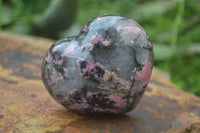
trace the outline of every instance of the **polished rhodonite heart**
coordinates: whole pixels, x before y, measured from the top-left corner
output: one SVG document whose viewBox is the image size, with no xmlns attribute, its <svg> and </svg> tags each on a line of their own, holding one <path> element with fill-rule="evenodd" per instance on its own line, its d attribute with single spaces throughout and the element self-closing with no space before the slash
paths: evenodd
<svg viewBox="0 0 200 133">
<path fill-rule="evenodd" d="M 148 36 L 142 27 L 133 20 L 122 16 L 108 15 L 104 15 L 91 20 L 82 30 L 78 36 L 63 39 L 59 40 L 52 45 L 48 51 L 43 63 L 42 70 L 42 76 L 43 82 L 51 95 L 57 102 L 70 109 L 83 113 L 113 113 L 115 114 L 128 112 L 136 106 L 142 97 L 149 81 L 153 65 L 153 50 L 152 45 Z"/>
</svg>

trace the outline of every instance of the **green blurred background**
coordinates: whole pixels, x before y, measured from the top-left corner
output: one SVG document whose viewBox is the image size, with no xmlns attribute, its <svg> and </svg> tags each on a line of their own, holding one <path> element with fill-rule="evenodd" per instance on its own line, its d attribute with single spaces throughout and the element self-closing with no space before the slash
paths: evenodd
<svg viewBox="0 0 200 133">
<path fill-rule="evenodd" d="M 155 58 L 154 65 L 169 73 L 172 81 L 179 87 L 186 91 L 193 93 L 198 96 L 200 96 L 200 0 L 0 0 L 0 28 L 3 30 L 22 34 L 26 34 L 56 39 L 78 34 L 80 30 L 90 19 L 103 14 L 120 14 L 131 18 L 137 21 L 146 31 L 150 37 L 154 47 L 154 54 Z"/>
</svg>

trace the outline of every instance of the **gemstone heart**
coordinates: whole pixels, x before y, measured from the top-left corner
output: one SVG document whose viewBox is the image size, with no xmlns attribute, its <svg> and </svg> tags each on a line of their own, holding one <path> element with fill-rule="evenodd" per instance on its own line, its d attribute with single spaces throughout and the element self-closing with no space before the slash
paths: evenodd
<svg viewBox="0 0 200 133">
<path fill-rule="evenodd" d="M 133 20 L 122 16 L 108 15 L 104 15 L 93 19 L 83 28 L 78 36 L 62 39 L 55 42 L 48 51 L 42 66 L 42 76 L 43 82 L 48 91 L 57 102 L 70 109 L 83 113 L 112 113 L 116 114 L 128 112 L 134 108 L 138 103 L 141 100 L 150 78 L 153 65 L 153 50 L 152 45 L 148 36 L 142 27 Z"/>
</svg>

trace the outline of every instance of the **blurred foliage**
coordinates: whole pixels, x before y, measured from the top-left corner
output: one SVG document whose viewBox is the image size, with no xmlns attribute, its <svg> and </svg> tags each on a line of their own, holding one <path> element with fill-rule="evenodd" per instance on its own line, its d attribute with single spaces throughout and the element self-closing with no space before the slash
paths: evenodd
<svg viewBox="0 0 200 133">
<path fill-rule="evenodd" d="M 134 19 L 140 23 L 146 31 L 150 37 L 152 42 L 154 45 L 155 65 L 169 73 L 173 82 L 183 89 L 200 96 L 200 0 L 79 0 L 76 18 L 72 26 L 63 32 L 60 31 L 59 36 L 62 37 L 68 35 L 77 34 L 80 30 L 88 21 L 90 19 L 103 14 L 118 14 L 130 17 L 130 18 Z M 34 25 L 36 21 L 43 19 L 43 14 L 52 6 L 49 6 L 52 1 L 48 0 L 43 1 L 39 0 L 3 0 L 1 17 L 0 21 L 3 30 L 28 34 L 32 34 L 32 25 Z M 67 8 L 61 9 L 63 12 L 68 10 Z M 63 2 L 67 0 L 59 0 Z M 57 25 L 58 27 L 60 22 L 59 21 Z"/>
<path fill-rule="evenodd" d="M 35 33 L 38 35 L 45 37 L 54 39 L 58 39 L 59 37 L 59 33 L 65 29 L 71 26 L 76 16 L 77 6 L 78 0 L 72 0 L 74 1 L 68 0 L 53 0 L 43 15 L 41 15 L 39 19 L 35 21 L 32 27 L 33 33 Z"/>
</svg>

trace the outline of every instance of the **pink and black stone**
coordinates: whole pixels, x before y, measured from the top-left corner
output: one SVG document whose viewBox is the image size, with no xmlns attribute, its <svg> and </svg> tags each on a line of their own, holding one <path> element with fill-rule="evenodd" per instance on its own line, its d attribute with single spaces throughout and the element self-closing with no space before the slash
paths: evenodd
<svg viewBox="0 0 200 133">
<path fill-rule="evenodd" d="M 42 66 L 42 76 L 43 82 L 51 96 L 58 102 L 69 109 L 83 113 L 108 113 L 115 114 L 124 113 L 130 111 L 138 104 L 142 97 L 149 81 L 153 65 L 153 50 L 152 45 L 148 36 L 142 27 L 133 20 L 122 16 L 108 15 L 104 15 L 93 19 L 85 25 L 78 36 L 63 39 L 59 40 L 52 45 L 48 51 Z"/>
</svg>

